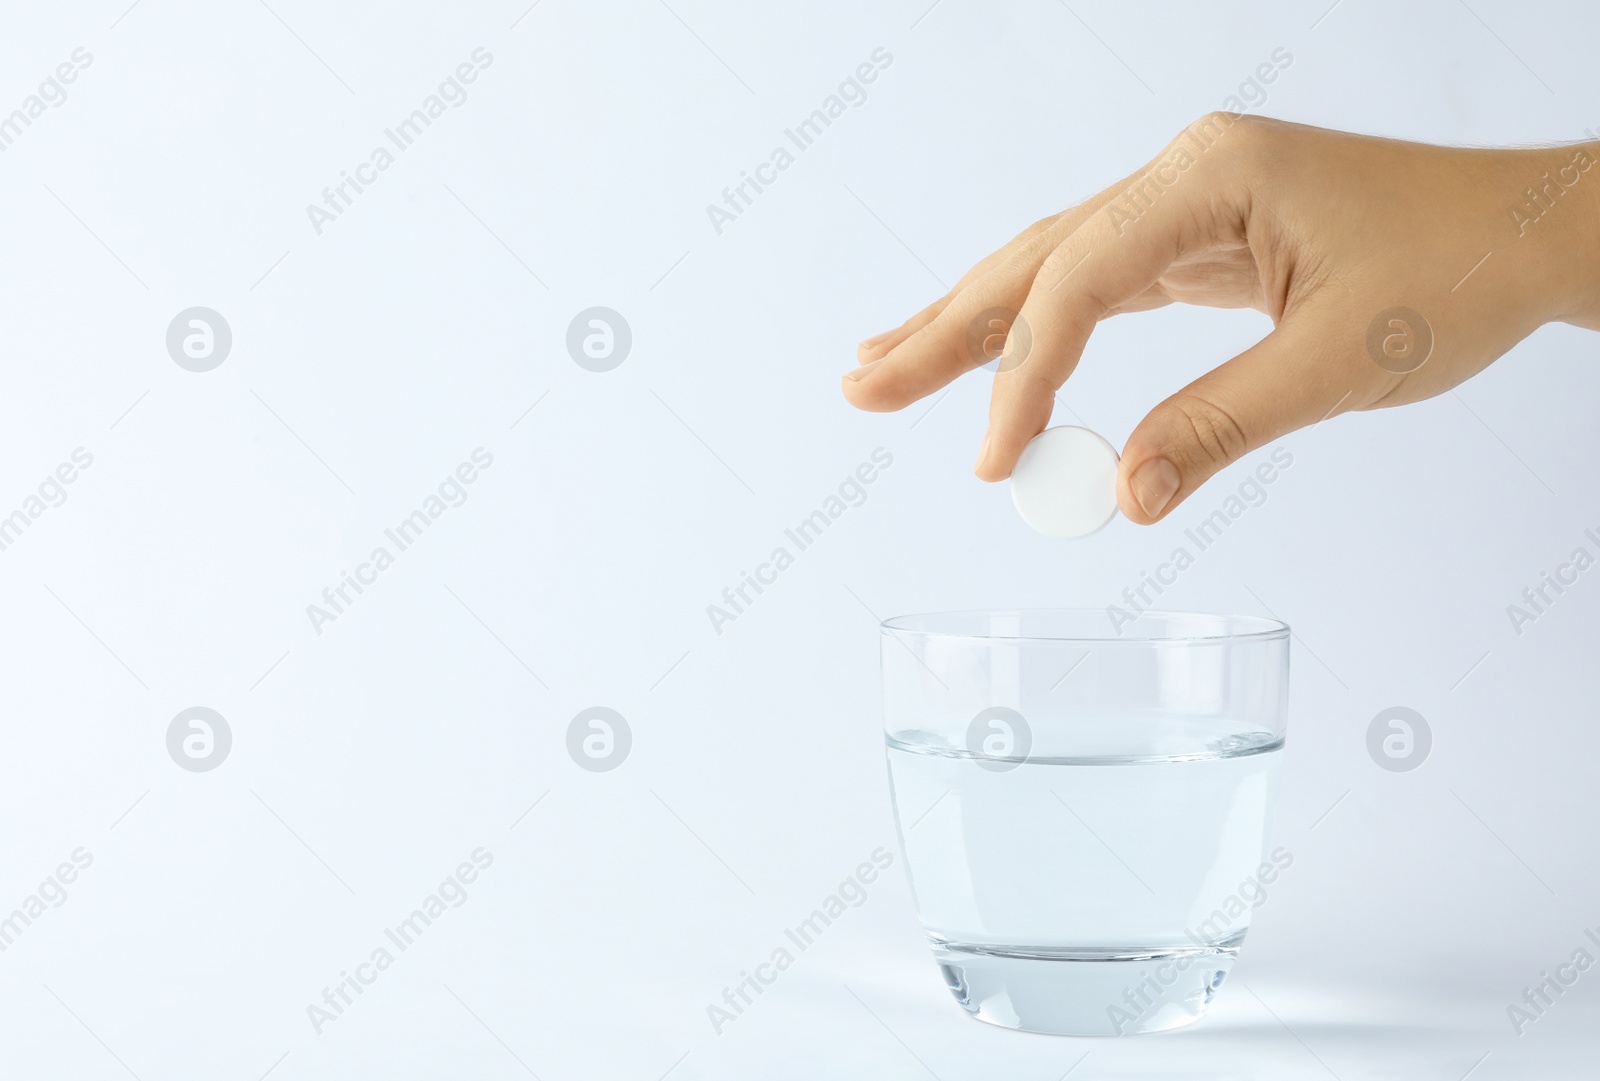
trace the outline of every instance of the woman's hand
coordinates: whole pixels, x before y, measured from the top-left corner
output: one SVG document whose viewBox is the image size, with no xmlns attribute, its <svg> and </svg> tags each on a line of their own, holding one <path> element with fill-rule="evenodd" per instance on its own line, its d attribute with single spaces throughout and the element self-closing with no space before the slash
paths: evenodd
<svg viewBox="0 0 1600 1081">
<path fill-rule="evenodd" d="M 975 472 L 990 482 L 1008 477 L 1025 444 L 1048 425 L 1056 391 L 1072 373 L 1098 320 L 1172 303 L 1254 308 L 1270 316 L 1275 328 L 1263 340 L 1158 404 L 1133 431 L 1123 452 L 1117 495 L 1123 513 L 1138 524 L 1156 522 L 1220 469 L 1275 438 L 1338 413 L 1401 404 L 1437 395 L 1474 375 L 1546 321 L 1600 326 L 1600 144 L 1509 150 L 1455 149 L 1367 137 L 1219 112 L 1192 124 L 1146 167 L 1081 204 L 1035 224 L 970 270 L 951 292 L 895 329 L 861 343 L 858 368 L 843 377 L 844 396 L 859 409 L 899 410 L 998 355 L 989 420 Z"/>
</svg>

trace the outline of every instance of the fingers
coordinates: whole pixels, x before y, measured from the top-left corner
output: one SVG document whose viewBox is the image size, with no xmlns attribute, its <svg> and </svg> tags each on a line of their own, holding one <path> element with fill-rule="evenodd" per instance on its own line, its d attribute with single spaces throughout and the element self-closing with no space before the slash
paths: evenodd
<svg viewBox="0 0 1600 1081">
<path fill-rule="evenodd" d="M 974 471 L 982 480 L 997 481 L 1009 476 L 1025 445 L 1049 423 L 1055 393 L 1072 373 L 1097 322 L 1120 305 L 1137 303 L 1182 253 L 1209 242 L 1219 230 L 1215 210 L 1219 194 L 1202 176 L 1192 176 L 1187 186 L 1162 191 L 1132 219 L 1120 199 L 1092 217 L 1061 242 L 1042 263 L 1013 326 L 992 392 L 989 427 Z"/>
<path fill-rule="evenodd" d="M 866 339 L 858 345 L 858 363 L 865 364 L 882 357 L 913 334 L 927 325 L 962 291 L 1059 219 L 1062 215 L 1053 215 L 1033 223 L 1006 244 L 975 264 L 947 294 L 914 315 L 899 327 L 885 331 Z"/>
<path fill-rule="evenodd" d="M 996 354 L 981 347 L 997 338 L 996 325 L 1007 328 L 1005 348 L 991 406 L 991 427 L 976 471 L 983 479 L 998 480 L 1008 476 L 1024 444 L 1048 422 L 1052 395 L 1071 372 L 1096 321 L 1114 312 L 1142 310 L 1166 302 L 1156 281 L 1180 254 L 1217 235 L 1220 220 L 1230 222 L 1229 239 L 1241 241 L 1240 202 L 1225 161 L 1237 144 L 1243 136 L 1222 143 L 1217 135 L 1239 121 L 1216 113 L 1188 129 L 1153 163 L 1053 219 L 1040 222 L 973 270 L 956 290 L 897 330 L 878 337 L 862 350 L 863 364 L 843 377 L 843 394 L 855 407 L 875 411 L 897 410 L 933 392 Z M 1032 334 L 1031 348 L 1018 337 Z"/>
<path fill-rule="evenodd" d="M 846 373 L 841 384 L 846 398 L 855 407 L 871 411 L 894 411 L 930 394 L 989 359 L 982 349 L 985 338 L 995 338 L 989 314 L 1006 326 L 1024 298 L 1035 270 L 1049 248 L 1035 239 L 1019 251 L 981 276 L 944 304 L 938 314 L 882 356 Z"/>
<path fill-rule="evenodd" d="M 1309 319 L 1301 319 L 1298 330 L 1285 323 L 1253 347 L 1169 397 L 1148 414 L 1128 438 L 1119 469 L 1117 496 L 1121 512 L 1136 524 L 1150 524 L 1166 516 L 1215 473 L 1250 452 L 1294 430 L 1319 422 L 1338 408 L 1349 393 L 1332 373 L 1352 370 L 1359 358 L 1329 356 L 1327 343 L 1340 340 Z"/>
<path fill-rule="evenodd" d="M 948 304 L 955 294 L 953 290 L 914 315 L 900 326 L 863 340 L 858 346 L 858 363 L 866 364 L 880 358 L 911 335 L 932 321 Z"/>
<path fill-rule="evenodd" d="M 995 353 L 984 349 L 1010 326 L 1044 260 L 1061 241 L 1123 189 L 1115 186 L 1055 217 L 1039 222 L 973 269 L 932 318 L 903 338 L 887 337 L 875 349 L 894 342 L 877 357 L 843 376 L 844 395 L 855 407 L 870 411 L 895 411 L 940 389 L 960 375 L 988 361 Z"/>
</svg>

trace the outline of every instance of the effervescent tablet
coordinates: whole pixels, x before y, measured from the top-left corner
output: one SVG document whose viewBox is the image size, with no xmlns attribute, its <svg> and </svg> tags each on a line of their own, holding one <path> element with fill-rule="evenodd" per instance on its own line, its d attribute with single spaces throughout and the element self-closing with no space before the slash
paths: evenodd
<svg viewBox="0 0 1600 1081">
<path fill-rule="evenodd" d="M 1011 489 L 1016 508 L 1027 524 L 1042 534 L 1062 540 L 1088 536 L 1105 526 L 1117 512 L 1116 483 L 1119 455 L 1102 436 L 1083 427 L 1057 426 L 1040 433 L 1023 449 L 1011 477 Z"/>
</svg>

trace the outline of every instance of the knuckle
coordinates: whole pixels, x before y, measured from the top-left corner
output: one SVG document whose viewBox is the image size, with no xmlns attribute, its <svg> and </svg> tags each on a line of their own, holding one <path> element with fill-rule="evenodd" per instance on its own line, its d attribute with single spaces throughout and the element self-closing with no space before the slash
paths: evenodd
<svg viewBox="0 0 1600 1081">
<path fill-rule="evenodd" d="M 926 325 L 922 330 L 929 342 L 938 342 L 942 347 L 954 352 L 958 343 L 964 341 L 971 322 L 978 317 L 978 312 L 972 309 L 971 301 L 959 305 L 954 303 L 943 306 Z"/>
<path fill-rule="evenodd" d="M 1087 318 L 1091 325 L 1108 311 L 1110 306 L 1098 289 L 1096 280 L 1092 273 L 1079 272 L 1092 253 L 1076 242 L 1060 244 L 1047 255 L 1039 267 L 1032 288 L 1032 293 L 1038 296 L 1053 308 L 1069 307 L 1068 301 L 1087 307 Z"/>
<path fill-rule="evenodd" d="M 1066 273 L 1071 269 L 1075 260 L 1064 244 L 1050 251 L 1040 263 L 1035 278 L 1036 282 L 1042 282 L 1048 286 L 1053 286 Z"/>
<path fill-rule="evenodd" d="M 936 319 L 950 304 L 953 298 L 953 294 L 948 294 L 931 303 L 923 309 L 907 319 L 902 325 L 902 329 L 912 330 L 929 323 Z"/>
<path fill-rule="evenodd" d="M 1011 252 L 1003 265 L 1001 276 L 1010 280 L 1025 280 L 1031 277 L 1064 240 L 1063 226 L 1057 223 L 1038 232 L 1029 237 Z"/>
<path fill-rule="evenodd" d="M 1213 402 L 1192 393 L 1185 393 L 1170 399 L 1163 408 L 1167 415 L 1165 419 L 1189 449 L 1189 454 L 1198 461 L 1214 468 L 1220 468 L 1235 461 L 1249 449 L 1249 439 L 1243 426 L 1231 412 Z"/>
<path fill-rule="evenodd" d="M 1246 118 L 1248 115 L 1227 110 L 1215 109 L 1204 114 L 1191 125 L 1191 129 L 1196 128 L 1203 130 L 1228 130 L 1236 123 Z"/>
<path fill-rule="evenodd" d="M 1189 125 L 1169 144 L 1169 151 L 1185 146 L 1192 152 L 1199 150 L 1198 159 L 1202 164 L 1239 156 L 1248 156 L 1268 129 L 1259 117 L 1245 113 L 1237 113 L 1224 110 L 1214 110 L 1205 114 Z"/>
</svg>

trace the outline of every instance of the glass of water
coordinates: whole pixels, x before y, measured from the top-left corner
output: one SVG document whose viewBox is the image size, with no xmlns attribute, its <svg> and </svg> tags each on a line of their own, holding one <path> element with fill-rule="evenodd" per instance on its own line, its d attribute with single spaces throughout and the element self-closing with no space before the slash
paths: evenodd
<svg viewBox="0 0 1600 1081">
<path fill-rule="evenodd" d="M 1249 927 L 1251 914 L 1293 856 L 1265 840 L 1285 733 L 1289 627 L 1264 618 L 1113 610 L 957 611 L 893 618 L 881 626 L 886 752 L 898 833 L 920 918 L 947 984 L 963 1007 L 980 1020 L 1015 1029 L 1075 1035 L 1125 1035 L 1174 1028 L 1198 1019 L 1221 988 Z"/>
</svg>

